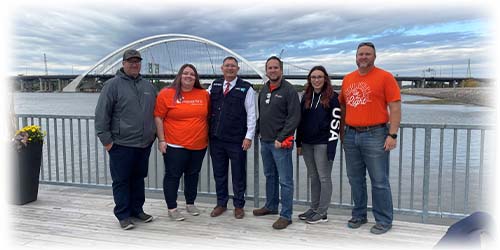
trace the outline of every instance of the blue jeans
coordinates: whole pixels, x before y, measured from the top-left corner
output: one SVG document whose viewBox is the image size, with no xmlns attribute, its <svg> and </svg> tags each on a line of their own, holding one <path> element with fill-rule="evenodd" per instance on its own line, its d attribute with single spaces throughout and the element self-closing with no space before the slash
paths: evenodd
<svg viewBox="0 0 500 250">
<path fill-rule="evenodd" d="M 346 158 L 346 168 L 354 203 L 354 207 L 351 214 L 353 218 L 367 218 L 367 196 L 366 173 L 367 169 L 371 180 L 372 200 L 372 208 L 376 223 L 387 225 L 392 224 L 393 216 L 393 210 L 392 197 L 389 179 L 389 151 L 384 151 L 384 145 L 388 132 L 388 127 L 382 127 L 371 130 L 367 132 L 358 132 L 346 126 L 343 144 Z"/>
<path fill-rule="evenodd" d="M 261 153 L 263 164 L 264 174 L 266 178 L 266 202 L 264 207 L 272 211 L 278 211 L 280 189 L 281 187 L 281 209 L 280 216 L 290 221 L 291 221 L 293 207 L 293 173 L 292 152 L 292 148 L 288 149 L 276 149 L 274 146 L 274 142 L 265 142 L 261 140 Z"/>
</svg>

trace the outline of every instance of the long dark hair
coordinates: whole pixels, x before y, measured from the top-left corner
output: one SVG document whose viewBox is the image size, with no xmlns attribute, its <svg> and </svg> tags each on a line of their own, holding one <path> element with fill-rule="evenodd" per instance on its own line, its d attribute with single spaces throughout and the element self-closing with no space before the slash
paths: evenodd
<svg viewBox="0 0 500 250">
<path fill-rule="evenodd" d="M 311 82 L 311 76 L 312 72 L 318 70 L 324 73 L 324 84 L 321 91 L 321 97 L 320 101 L 323 107 L 325 108 L 329 108 L 329 104 L 330 100 L 334 95 L 334 91 L 328 74 L 326 70 L 323 66 L 319 65 L 320 66 L 315 66 L 310 70 L 308 74 L 304 97 L 302 97 L 306 99 L 305 100 L 304 104 L 306 109 L 310 109 L 311 104 L 312 100 L 312 96 L 314 91 L 314 89 Z"/>
<path fill-rule="evenodd" d="M 176 103 L 176 101 L 182 101 L 182 91 L 181 86 L 182 86 L 181 82 L 182 74 L 185 68 L 189 67 L 194 71 L 195 75 L 195 82 L 193 88 L 202 89 L 203 89 L 200 82 L 198 73 L 194 65 L 190 64 L 186 64 L 182 65 L 177 74 L 176 77 L 173 82 L 169 87 L 170 88 L 176 89 L 176 93 L 174 97 L 174 103 Z"/>
</svg>

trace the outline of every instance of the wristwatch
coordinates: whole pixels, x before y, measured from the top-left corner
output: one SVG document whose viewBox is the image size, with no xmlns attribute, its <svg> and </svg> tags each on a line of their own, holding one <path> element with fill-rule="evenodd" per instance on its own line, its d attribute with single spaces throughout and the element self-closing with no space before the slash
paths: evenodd
<svg viewBox="0 0 500 250">
<path fill-rule="evenodd" d="M 397 139 L 397 134 L 389 134 L 387 135 L 394 139 Z"/>
</svg>

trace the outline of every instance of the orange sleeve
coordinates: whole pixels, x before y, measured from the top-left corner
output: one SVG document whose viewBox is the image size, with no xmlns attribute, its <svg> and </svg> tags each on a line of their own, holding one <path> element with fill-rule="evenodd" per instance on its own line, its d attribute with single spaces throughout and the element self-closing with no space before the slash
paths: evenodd
<svg viewBox="0 0 500 250">
<path fill-rule="evenodd" d="M 157 98 L 155 107 L 154 112 L 154 116 L 157 117 L 165 118 L 166 117 L 167 109 L 166 100 L 168 95 L 167 90 L 168 89 L 163 89 L 159 94 Z"/>
<path fill-rule="evenodd" d="M 341 90 L 338 97 L 339 103 L 343 105 L 344 103 L 345 105 L 344 92 L 345 92 L 344 89 L 344 82 L 348 81 L 347 80 L 348 75 L 345 75 L 342 82 L 341 89 Z"/>
<path fill-rule="evenodd" d="M 345 105 L 345 100 L 344 100 L 342 88 L 341 89 L 341 90 L 338 96 L 339 103 L 343 105 L 344 103 Z"/>
<path fill-rule="evenodd" d="M 386 101 L 387 103 L 392 102 L 399 101 L 401 100 L 401 96 L 399 86 L 395 78 L 389 73 L 388 74 L 385 78 L 386 78 L 384 82 L 386 83 L 385 92 Z"/>
</svg>

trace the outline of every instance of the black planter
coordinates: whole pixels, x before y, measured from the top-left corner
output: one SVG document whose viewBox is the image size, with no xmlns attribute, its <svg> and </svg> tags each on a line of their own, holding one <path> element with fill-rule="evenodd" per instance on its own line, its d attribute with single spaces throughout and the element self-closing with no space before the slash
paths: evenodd
<svg viewBox="0 0 500 250">
<path fill-rule="evenodd" d="M 25 204 L 37 200 L 39 182 L 39 178 L 43 143 L 31 143 L 14 154 L 12 174 L 11 183 L 12 181 L 11 192 L 11 203 L 19 205 Z"/>
</svg>

